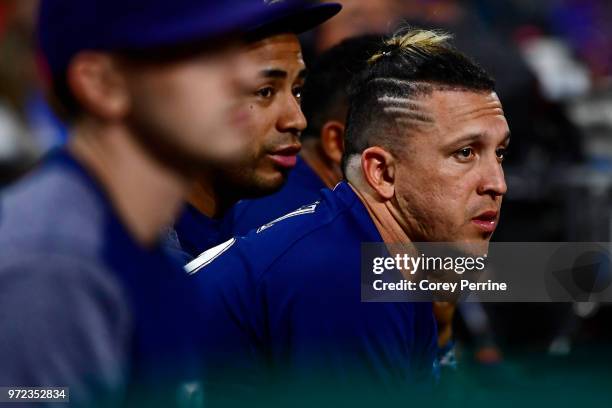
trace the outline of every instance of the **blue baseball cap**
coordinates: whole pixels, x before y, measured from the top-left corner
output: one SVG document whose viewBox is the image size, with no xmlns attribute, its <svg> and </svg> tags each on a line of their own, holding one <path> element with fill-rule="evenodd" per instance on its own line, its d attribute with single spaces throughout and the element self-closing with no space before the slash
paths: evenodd
<svg viewBox="0 0 612 408">
<path fill-rule="evenodd" d="M 231 34 L 247 33 L 261 27 L 269 28 L 274 26 L 295 25 L 288 31 L 299 32 L 312 28 L 335 15 L 341 9 L 340 5 L 332 3 L 314 4 L 310 1 L 300 0 L 41 0 L 38 18 L 38 36 L 40 48 L 52 76 L 63 75 L 71 60 L 78 52 L 86 50 L 111 51 L 145 51 L 191 43 L 212 41 Z"/>
<path fill-rule="evenodd" d="M 263 19 L 259 22 L 252 25 L 246 33 L 250 36 L 264 36 L 268 34 L 287 32 L 299 34 L 314 28 L 326 21 L 338 13 L 343 7 L 337 3 L 322 3 L 306 1 L 301 4 L 296 4 L 292 7 L 281 10 L 273 16 Z"/>
</svg>

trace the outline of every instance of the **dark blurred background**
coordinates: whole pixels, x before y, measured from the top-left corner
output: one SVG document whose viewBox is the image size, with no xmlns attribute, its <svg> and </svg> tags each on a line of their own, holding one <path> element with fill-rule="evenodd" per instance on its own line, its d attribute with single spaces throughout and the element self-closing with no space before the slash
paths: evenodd
<svg viewBox="0 0 612 408">
<path fill-rule="evenodd" d="M 0 0 L 0 187 L 16 177 L 28 168 L 44 152 L 65 142 L 68 133 L 45 102 L 45 82 L 39 74 L 44 69 L 39 69 L 41 63 L 37 54 L 35 35 L 35 17 L 39 0 Z"/>
<path fill-rule="evenodd" d="M 599 0 L 343 0 L 344 11 L 317 30 L 302 37 L 307 62 L 324 50 L 351 36 L 367 33 L 390 33 L 403 24 L 446 30 L 454 34 L 456 46 L 476 59 L 496 77 L 500 96 L 512 131 L 512 144 L 505 168 L 509 192 L 505 199 L 500 226 L 495 236 L 496 241 L 591 241 L 610 242 L 612 233 L 612 1 Z M 525 395 L 544 389 L 553 392 L 571 384 L 572 389 L 587 388 L 591 396 L 611 399 L 612 314 L 608 305 L 577 303 L 573 304 L 491 304 L 466 308 L 457 317 L 460 360 L 464 366 L 452 380 L 457 385 L 456 398 L 467 398 L 460 387 L 494 388 L 500 384 L 520 384 Z M 34 23 L 37 0 L 0 0 L 0 188 L 27 170 L 44 152 L 67 141 L 67 131 L 45 102 L 45 81 L 39 73 L 44 71 L 36 50 Z M 545 403 L 532 396 L 532 402 Z"/>
</svg>

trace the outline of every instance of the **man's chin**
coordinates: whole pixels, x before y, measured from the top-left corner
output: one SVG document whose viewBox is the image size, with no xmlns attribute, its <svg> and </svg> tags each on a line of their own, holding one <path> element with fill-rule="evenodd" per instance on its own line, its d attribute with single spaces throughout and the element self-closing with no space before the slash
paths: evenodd
<svg viewBox="0 0 612 408">
<path fill-rule="evenodd" d="M 450 245 L 449 248 L 464 254 L 467 256 L 481 256 L 487 253 L 489 248 L 490 240 L 489 238 L 485 238 L 481 236 L 477 236 L 473 237 L 465 237 L 461 239 L 457 239 L 449 242 Z"/>
<path fill-rule="evenodd" d="M 487 253 L 489 248 L 490 238 L 486 238 L 480 237 L 481 238 L 466 242 L 464 247 L 466 254 L 474 256 L 481 256 Z"/>
<path fill-rule="evenodd" d="M 236 191 L 240 191 L 242 196 L 241 199 L 254 199 L 266 197 L 279 191 L 283 188 L 288 178 L 282 174 L 278 173 L 271 176 L 260 176 L 255 180 L 251 180 L 247 183 L 242 183 L 242 185 L 236 187 Z"/>
<path fill-rule="evenodd" d="M 285 183 L 283 180 L 283 182 L 263 185 L 259 185 L 256 189 L 252 191 L 252 198 L 256 199 L 257 198 L 261 198 L 277 193 L 284 187 Z"/>
</svg>

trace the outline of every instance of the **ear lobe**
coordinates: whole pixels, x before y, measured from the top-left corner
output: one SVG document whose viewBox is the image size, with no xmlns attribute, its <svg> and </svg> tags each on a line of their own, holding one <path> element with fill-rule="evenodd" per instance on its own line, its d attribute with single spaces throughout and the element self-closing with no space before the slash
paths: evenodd
<svg viewBox="0 0 612 408">
<path fill-rule="evenodd" d="M 345 125 L 338 121 L 332 120 L 327 122 L 326 122 L 321 131 L 321 145 L 324 152 L 328 159 L 340 166 L 344 149 L 344 139 Z"/>
<path fill-rule="evenodd" d="M 75 57 L 68 68 L 67 78 L 70 88 L 78 102 L 84 107 L 86 111 L 96 116 L 110 120 L 123 118 L 128 112 L 130 103 L 129 94 L 125 85 L 127 81 L 119 71 L 116 63 L 112 57 L 105 54 L 93 52 L 82 52 Z"/>
<path fill-rule="evenodd" d="M 395 194 L 395 182 L 396 162 L 394 158 L 389 152 L 378 146 L 367 148 L 361 155 L 361 163 L 363 176 L 372 189 L 373 189 L 385 200 L 391 200 Z"/>
</svg>

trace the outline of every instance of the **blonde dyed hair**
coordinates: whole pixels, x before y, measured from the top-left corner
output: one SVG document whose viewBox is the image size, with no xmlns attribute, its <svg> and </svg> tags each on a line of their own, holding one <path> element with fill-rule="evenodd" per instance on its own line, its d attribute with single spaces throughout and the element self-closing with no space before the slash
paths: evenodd
<svg viewBox="0 0 612 408">
<path fill-rule="evenodd" d="M 407 27 L 400 30 L 390 38 L 384 41 L 384 48 L 370 58 L 368 62 L 373 65 L 377 61 L 393 52 L 397 51 L 406 54 L 417 53 L 435 54 L 439 51 L 445 50 L 448 46 L 448 42 L 452 39 L 452 35 L 441 31 L 435 30 L 413 29 Z"/>
</svg>

